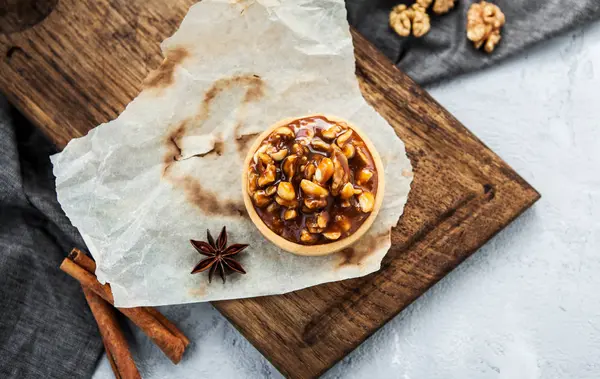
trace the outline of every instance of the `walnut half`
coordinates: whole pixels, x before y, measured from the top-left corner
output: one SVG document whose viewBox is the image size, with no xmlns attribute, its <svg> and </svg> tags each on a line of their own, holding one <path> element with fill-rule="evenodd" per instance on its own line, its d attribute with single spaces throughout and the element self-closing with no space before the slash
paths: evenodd
<svg viewBox="0 0 600 379">
<path fill-rule="evenodd" d="M 477 49 L 484 45 L 484 50 L 488 53 L 492 52 L 501 39 L 500 30 L 505 23 L 505 16 L 498 6 L 482 0 L 480 3 L 475 3 L 470 6 L 467 15 L 467 38 L 472 41 Z"/>
<path fill-rule="evenodd" d="M 420 0 L 415 0 L 422 8 L 428 9 L 432 2 L 434 3 L 433 8 L 433 12 L 439 15 L 445 14 L 451 10 L 454 6 L 456 0 L 434 0 Z"/>
<path fill-rule="evenodd" d="M 416 3 L 409 8 L 404 4 L 397 5 L 392 10 L 389 17 L 390 25 L 398 35 L 405 37 L 410 35 L 412 29 L 412 34 L 416 37 L 420 37 L 426 34 L 430 29 L 430 20 L 429 16 L 426 12 L 427 9 Z"/>
</svg>

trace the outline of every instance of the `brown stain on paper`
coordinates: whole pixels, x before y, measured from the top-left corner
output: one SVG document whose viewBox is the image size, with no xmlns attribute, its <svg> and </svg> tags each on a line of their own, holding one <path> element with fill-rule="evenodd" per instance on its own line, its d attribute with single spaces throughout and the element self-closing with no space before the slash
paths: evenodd
<svg viewBox="0 0 600 379">
<path fill-rule="evenodd" d="M 249 149 L 251 144 L 257 137 L 259 133 L 253 133 L 251 134 L 243 135 L 235 139 L 236 147 L 238 152 L 242 158 L 243 159 L 246 155 Z M 240 128 L 238 127 L 237 126 L 236 130 Z"/>
<path fill-rule="evenodd" d="M 366 240 L 366 245 L 361 243 L 361 247 L 353 247 L 347 248 L 337 253 L 339 260 L 337 267 L 339 268 L 349 266 L 359 266 L 364 262 L 377 250 L 387 242 L 390 232 L 385 233 L 372 236 L 364 236 L 362 242 Z"/>
<path fill-rule="evenodd" d="M 234 139 L 238 152 L 248 149 L 247 145 L 256 135 L 237 136 L 243 124 L 243 119 L 246 113 L 246 105 L 250 102 L 256 101 L 264 96 L 264 81 L 257 75 L 249 74 L 247 75 L 240 75 L 219 79 L 206 91 L 198 114 L 192 118 L 184 120 L 170 129 L 164 140 L 166 152 L 163 158 L 163 172 L 162 177 L 184 192 L 188 202 L 198 208 L 204 213 L 210 215 L 235 216 L 247 216 L 243 202 L 221 198 L 215 193 L 204 188 L 200 180 L 190 175 L 175 176 L 169 173 L 169 168 L 178 161 L 181 156 L 180 140 L 190 131 L 193 125 L 200 125 L 209 118 L 212 102 L 222 93 L 227 90 L 238 87 L 246 87 L 246 91 L 238 109 L 236 125 L 234 129 Z M 199 158 L 214 153 L 221 157 L 227 145 L 219 134 L 212 150 L 204 154 L 200 154 L 192 157 Z M 174 65 L 169 74 L 169 68 L 165 69 L 162 77 L 173 77 Z M 168 57 L 162 65 L 167 66 Z"/>
<path fill-rule="evenodd" d="M 186 130 L 189 120 L 184 120 L 170 131 L 165 138 L 164 143 L 167 151 L 163 158 L 163 177 L 166 177 L 169 167 L 178 160 L 181 155 L 182 151 L 178 144 L 179 139 L 185 135 Z"/>
<path fill-rule="evenodd" d="M 170 86 L 175 81 L 175 71 L 178 65 L 179 65 L 190 55 L 187 49 L 183 47 L 177 47 L 166 52 L 166 57 L 160 66 L 154 71 L 149 74 L 144 83 L 144 88 L 164 88 Z"/>
<path fill-rule="evenodd" d="M 193 288 L 188 290 L 188 293 L 190 297 L 196 298 L 203 297 L 206 295 L 207 291 L 207 289 L 205 285 L 204 286 L 197 288 Z"/>
</svg>

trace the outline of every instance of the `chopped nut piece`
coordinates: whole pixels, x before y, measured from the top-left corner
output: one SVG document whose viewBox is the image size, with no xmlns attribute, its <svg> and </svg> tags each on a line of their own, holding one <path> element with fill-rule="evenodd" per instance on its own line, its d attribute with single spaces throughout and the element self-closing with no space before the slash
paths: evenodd
<svg viewBox="0 0 600 379">
<path fill-rule="evenodd" d="M 303 192 L 308 195 L 312 197 L 322 198 L 326 197 L 329 193 L 329 191 L 325 188 L 315 183 L 305 179 L 303 179 L 300 184 L 300 186 Z"/>
<path fill-rule="evenodd" d="M 342 150 L 347 159 L 350 159 L 354 157 L 356 150 L 353 144 L 346 144 Z"/>
<path fill-rule="evenodd" d="M 326 228 L 329 222 L 330 218 L 330 214 L 324 211 L 325 212 L 320 212 L 317 216 L 317 218 L 316 222 L 318 227 L 321 228 Z"/>
<path fill-rule="evenodd" d="M 271 202 L 267 208 L 266 207 L 267 212 L 271 213 L 275 213 L 281 207 L 275 202 Z"/>
<path fill-rule="evenodd" d="M 329 151 L 331 147 L 331 145 L 325 142 L 321 139 L 317 137 L 315 137 L 311 142 L 310 144 L 316 149 L 322 151 Z"/>
<path fill-rule="evenodd" d="M 284 159 L 287 155 L 288 154 L 288 150 L 286 149 L 282 149 L 278 151 L 273 153 L 269 153 L 270 157 L 274 160 L 276 161 L 280 161 Z"/>
<path fill-rule="evenodd" d="M 305 178 L 308 180 L 312 180 L 317 168 L 317 166 L 315 162 L 310 162 L 312 163 L 307 164 L 303 170 L 304 174 L 304 178 Z"/>
<path fill-rule="evenodd" d="M 339 125 L 335 125 L 324 131 L 321 134 L 323 138 L 330 140 L 334 139 L 341 131 L 342 129 Z"/>
<path fill-rule="evenodd" d="M 326 183 L 331 177 L 333 175 L 334 169 L 333 161 L 329 158 L 323 158 L 319 163 L 316 170 L 314 175 L 314 179 L 317 183 L 322 184 Z"/>
<path fill-rule="evenodd" d="M 304 206 L 308 209 L 312 211 L 316 209 L 324 208 L 327 204 L 327 200 L 325 199 L 312 199 L 308 198 L 304 200 Z"/>
<path fill-rule="evenodd" d="M 356 177 L 356 181 L 358 185 L 363 185 L 369 182 L 373 175 L 373 172 L 366 168 L 362 168 L 358 173 Z"/>
<path fill-rule="evenodd" d="M 364 150 L 363 151 L 364 147 L 360 146 L 357 146 L 356 149 L 356 157 L 364 164 L 369 164 L 369 160 Z"/>
<path fill-rule="evenodd" d="M 282 198 L 278 195 L 276 195 L 275 198 L 275 200 L 278 204 L 287 208 L 295 208 L 298 206 L 298 202 L 296 199 L 290 200 L 286 200 Z"/>
<path fill-rule="evenodd" d="M 353 132 L 352 130 L 348 130 L 342 134 L 337 138 L 336 143 L 340 148 L 342 148 L 349 142 L 351 137 L 352 137 Z"/>
<path fill-rule="evenodd" d="M 310 233 L 308 230 L 302 230 L 300 238 L 301 241 L 305 243 L 310 244 L 317 242 L 318 238 L 319 237 L 315 235 Z"/>
<path fill-rule="evenodd" d="M 256 191 L 258 187 L 258 183 L 257 183 L 259 175 L 253 170 L 248 174 L 248 190 L 251 196 L 252 195 L 253 195 L 255 191 Z"/>
<path fill-rule="evenodd" d="M 276 169 L 275 165 L 272 164 L 267 166 L 265 170 L 260 176 L 258 180 L 258 183 L 259 187 L 264 187 L 274 182 L 275 180 L 276 173 Z"/>
<path fill-rule="evenodd" d="M 281 137 L 282 138 L 290 138 L 290 139 L 295 137 L 295 135 L 294 133 L 289 127 L 283 126 L 284 127 L 280 127 L 273 132 L 274 135 L 277 135 Z"/>
<path fill-rule="evenodd" d="M 341 215 L 337 215 L 335 218 L 335 223 L 340 227 L 343 232 L 346 232 L 351 229 L 352 225 L 350 220 L 347 216 Z"/>
<path fill-rule="evenodd" d="M 253 197 L 254 203 L 257 207 L 262 208 L 266 206 L 272 202 L 271 198 L 266 194 L 264 190 L 259 190 L 254 193 Z"/>
<path fill-rule="evenodd" d="M 266 188 L 265 192 L 267 196 L 271 196 L 275 194 L 277 190 L 276 186 L 273 185 Z"/>
<path fill-rule="evenodd" d="M 363 192 L 358 198 L 360 209 L 363 213 L 368 213 L 372 211 L 374 207 L 375 201 L 373 194 L 369 192 Z"/>
<path fill-rule="evenodd" d="M 498 6 L 482 0 L 480 3 L 475 3 L 470 6 L 467 15 L 467 38 L 472 41 L 477 49 L 484 45 L 484 50 L 488 53 L 492 53 L 501 38 L 500 30 L 505 23 L 505 16 Z"/>
<path fill-rule="evenodd" d="M 323 232 L 322 235 L 326 238 L 330 240 L 336 240 L 340 238 L 341 236 L 341 231 L 337 230 L 330 230 L 332 231 Z"/>
<path fill-rule="evenodd" d="M 416 37 L 420 37 L 426 34 L 430 29 L 430 19 L 425 8 L 416 3 L 409 8 L 405 4 L 401 4 L 394 7 L 390 14 L 389 21 L 391 26 L 397 34 L 404 37 L 409 36 L 412 28 L 412 34 Z"/>
<path fill-rule="evenodd" d="M 269 155 L 265 153 L 260 153 L 258 157 L 265 165 L 272 164 L 273 162 L 273 160 L 270 155 Z"/>
<path fill-rule="evenodd" d="M 277 190 L 277 194 L 282 198 L 289 201 L 294 200 L 296 196 L 294 188 L 291 182 L 280 182 L 278 185 Z"/>
<path fill-rule="evenodd" d="M 297 217 L 297 211 L 294 209 L 289 209 L 284 212 L 284 220 L 291 220 Z"/>
<path fill-rule="evenodd" d="M 353 185 L 349 182 L 345 184 L 340 193 L 340 197 L 344 200 L 346 200 L 350 198 L 354 195 L 354 189 Z"/>
<path fill-rule="evenodd" d="M 354 194 L 357 195 L 361 194 L 363 191 L 362 189 L 358 188 L 354 188 Z"/>
<path fill-rule="evenodd" d="M 351 204 L 349 200 L 345 200 L 340 203 L 340 204 L 342 208 L 347 208 L 351 206 Z"/>
<path fill-rule="evenodd" d="M 305 154 L 305 151 L 303 146 L 298 143 L 294 143 L 292 147 L 292 153 L 298 156 L 301 156 Z"/>
<path fill-rule="evenodd" d="M 282 169 L 288 180 L 291 180 L 294 176 L 296 172 L 296 164 L 298 159 L 298 155 L 290 155 L 284 160 L 282 165 Z"/>
<path fill-rule="evenodd" d="M 258 163 L 259 155 L 262 153 L 266 152 L 269 147 L 269 145 L 262 145 L 255 153 L 253 157 L 253 160 L 255 164 Z"/>
<path fill-rule="evenodd" d="M 324 231 L 324 229 L 319 227 L 315 225 L 317 224 L 307 224 L 307 228 L 309 232 L 314 234 L 318 234 Z"/>
<path fill-rule="evenodd" d="M 314 130 L 309 128 L 302 128 L 297 131 L 295 136 L 297 141 L 301 144 L 303 145 L 307 145 L 311 143 L 315 134 Z"/>
<path fill-rule="evenodd" d="M 334 171 L 332 184 L 331 189 L 333 195 L 337 196 L 344 185 L 348 182 L 349 178 L 349 171 L 348 160 L 338 147 L 334 146 L 333 150 L 332 159 L 334 166 Z"/>
</svg>

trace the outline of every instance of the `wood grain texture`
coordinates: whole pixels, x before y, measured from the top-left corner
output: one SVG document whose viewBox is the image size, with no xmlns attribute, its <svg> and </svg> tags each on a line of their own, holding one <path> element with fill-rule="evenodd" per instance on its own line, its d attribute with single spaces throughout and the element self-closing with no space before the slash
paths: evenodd
<svg viewBox="0 0 600 379">
<path fill-rule="evenodd" d="M 366 277 L 323 285 L 280 296 L 217 302 L 213 304 L 285 375 L 294 378 L 309 378 L 318 376 L 347 354 L 470 255 L 539 198 L 539 194 L 418 86 L 396 68 L 361 36 L 353 32 L 357 61 L 357 74 L 364 96 L 389 122 L 404 141 L 414 168 L 414 183 L 404 215 L 392 234 L 392 248 L 385 258 L 380 271 Z M 158 0 L 100 0 L 92 2 L 60 0 L 51 14 L 38 24 L 23 31 L 0 36 L 0 89 L 61 148 L 72 138 L 83 135 L 93 127 L 116 117 L 139 91 L 146 75 L 162 61 L 158 43 L 173 33 L 193 1 L 177 0 L 166 3 Z"/>
</svg>

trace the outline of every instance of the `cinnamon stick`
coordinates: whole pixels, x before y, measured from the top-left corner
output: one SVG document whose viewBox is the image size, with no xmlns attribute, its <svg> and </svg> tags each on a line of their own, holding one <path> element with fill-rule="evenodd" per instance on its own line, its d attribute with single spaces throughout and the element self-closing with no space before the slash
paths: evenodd
<svg viewBox="0 0 600 379">
<path fill-rule="evenodd" d="M 117 308 L 145 333 L 176 365 L 181 359 L 187 343 L 178 336 L 174 334 L 143 307 L 135 308 Z M 114 305 L 114 300 L 109 286 L 100 284 L 97 280 L 95 276 L 67 257 L 62 263 L 59 268 L 80 282 L 81 285 L 88 288 L 109 303 Z"/>
<path fill-rule="evenodd" d="M 180 338 L 186 348 L 190 342 L 188 338 L 183 334 L 179 328 L 169 320 L 161 313 L 153 307 L 144 307 L 145 310 L 153 316 L 166 328 L 173 334 Z"/>
<path fill-rule="evenodd" d="M 142 307 L 154 317 L 166 328 L 173 334 L 180 338 L 183 342 L 186 348 L 190 342 L 188 338 L 169 320 L 161 313 L 153 307 Z M 90 273 L 94 274 L 96 270 L 96 263 L 86 254 L 80 250 L 75 247 L 67 257 L 76 263 Z"/>
<path fill-rule="evenodd" d="M 142 379 L 132 357 L 125 337 L 119 326 L 116 316 L 114 308 L 96 294 L 86 287 L 83 287 L 84 294 L 96 321 L 101 335 L 110 364 L 117 379 Z"/>
<path fill-rule="evenodd" d="M 114 358 L 109 351 L 109 348 L 103 338 L 102 338 L 107 358 L 112 369 L 116 379 L 122 379 L 122 377 L 118 371 Z"/>
</svg>

